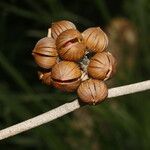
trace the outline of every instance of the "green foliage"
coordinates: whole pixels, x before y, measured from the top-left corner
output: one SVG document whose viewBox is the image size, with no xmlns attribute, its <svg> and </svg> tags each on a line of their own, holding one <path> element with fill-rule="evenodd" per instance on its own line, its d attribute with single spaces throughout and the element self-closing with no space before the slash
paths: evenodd
<svg viewBox="0 0 150 150">
<path fill-rule="evenodd" d="M 150 4 L 148 0 L 131 0 L 114 1 L 94 0 L 70 1 L 64 0 L 60 1 L 56 0 L 6 0 L 0 0 L 0 7 L 0 67 L 0 127 L 1 129 L 40 114 L 60 105 L 66 102 L 71 101 L 76 97 L 75 94 L 69 94 L 60 92 L 52 88 L 46 86 L 40 83 L 37 76 L 37 69 L 31 55 L 31 52 L 37 40 L 46 35 L 52 21 L 63 19 L 67 19 L 73 21 L 81 31 L 90 26 L 98 25 L 104 28 L 116 17 L 128 18 L 135 26 L 137 30 L 138 41 L 136 45 L 136 51 L 132 57 L 131 61 L 134 65 L 130 66 L 126 63 L 128 56 L 133 52 L 135 48 L 131 47 L 129 49 L 125 42 L 122 46 L 122 51 L 120 52 L 124 59 L 115 78 L 111 87 L 145 80 L 150 77 L 150 55 L 149 46 L 150 48 L 149 27 L 150 23 L 149 16 Z M 50 123 L 0 142 L 0 149 L 5 150 L 35 149 L 39 150 L 44 149 L 53 149 L 51 150 L 64 149 L 97 150 L 102 149 L 110 150 L 122 149 L 139 149 L 146 150 L 150 149 L 150 108 L 150 92 L 144 92 L 127 96 L 115 98 L 114 101 L 106 102 L 100 105 L 93 107 L 86 107 L 65 116 Z"/>
</svg>

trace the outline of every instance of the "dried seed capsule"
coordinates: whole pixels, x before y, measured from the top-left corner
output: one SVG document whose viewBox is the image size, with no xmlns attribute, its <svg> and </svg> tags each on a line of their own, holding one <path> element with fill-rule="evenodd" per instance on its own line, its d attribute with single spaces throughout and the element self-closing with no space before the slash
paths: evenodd
<svg viewBox="0 0 150 150">
<path fill-rule="evenodd" d="M 77 91 L 77 93 L 81 101 L 88 104 L 93 104 L 93 105 L 97 104 L 101 102 L 106 98 L 108 94 L 108 90 L 106 84 L 102 81 L 94 79 L 88 79 L 81 83 Z"/>
<path fill-rule="evenodd" d="M 102 52 L 107 48 L 108 44 L 108 38 L 106 34 L 98 27 L 93 27 L 89 28 L 82 33 L 84 41 L 87 47 L 88 51 L 93 52 L 97 52 L 95 53 Z"/>
<path fill-rule="evenodd" d="M 41 67 L 47 69 L 51 68 L 56 62 L 58 54 L 56 48 L 56 47 L 54 39 L 48 37 L 44 37 L 46 38 L 43 38 L 37 42 L 33 51 L 32 54 L 34 57 L 36 63 Z"/>
<path fill-rule="evenodd" d="M 59 89 L 63 91 L 67 91 L 70 92 L 75 91 L 78 87 L 81 81 L 81 71 L 76 63 L 67 61 L 61 61 L 52 68 L 52 81 L 54 86 Z"/>
<path fill-rule="evenodd" d="M 51 32 L 53 38 L 56 39 L 57 39 L 58 36 L 64 31 L 70 29 L 76 29 L 75 25 L 71 22 L 66 20 L 61 20 L 63 21 L 60 21 L 52 23 Z"/>
<path fill-rule="evenodd" d="M 83 38 L 80 32 L 74 29 L 70 29 L 68 30 L 67 30 L 61 33 L 58 37 L 56 41 L 56 45 L 58 50 L 59 55 L 63 60 L 74 61 L 78 61 L 84 56 L 85 52 L 85 48 L 86 48 L 83 42 Z"/>
<path fill-rule="evenodd" d="M 51 72 L 42 72 L 38 71 L 38 74 L 39 78 L 42 82 L 43 83 L 47 85 L 51 85 L 51 80 L 52 82 L 51 77 Z"/>
<path fill-rule="evenodd" d="M 108 52 L 104 52 L 102 53 L 98 53 L 96 54 L 92 57 L 88 66 L 88 72 L 89 76 L 91 76 L 93 78 L 102 80 L 106 80 L 110 78 L 116 71 L 116 61 L 112 54 Z"/>
</svg>

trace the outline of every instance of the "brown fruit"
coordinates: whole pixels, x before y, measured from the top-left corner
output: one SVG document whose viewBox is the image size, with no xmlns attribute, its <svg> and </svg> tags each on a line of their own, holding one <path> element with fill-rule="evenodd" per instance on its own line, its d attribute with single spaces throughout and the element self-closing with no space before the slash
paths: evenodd
<svg viewBox="0 0 150 150">
<path fill-rule="evenodd" d="M 58 54 L 56 48 L 55 42 L 53 38 L 48 37 L 44 37 L 46 38 L 43 38 L 37 42 L 33 51 L 32 54 L 34 57 L 36 63 L 41 67 L 47 69 L 51 68 L 56 62 Z"/>
<path fill-rule="evenodd" d="M 88 66 L 88 69 L 87 69 L 89 76 L 91 76 L 93 78 L 102 80 L 106 80 L 112 77 L 112 76 L 116 71 L 116 61 L 112 54 L 108 52 L 104 52 L 102 53 L 98 53 L 96 54 L 92 57 Z"/>
<path fill-rule="evenodd" d="M 59 55 L 63 60 L 74 61 L 78 61 L 84 56 L 85 52 L 85 48 L 86 48 L 84 43 L 83 42 L 83 38 L 81 34 L 78 30 L 74 29 L 70 29 L 68 30 L 67 30 L 61 33 L 58 37 L 56 41 L 56 45 L 58 50 Z"/>
<path fill-rule="evenodd" d="M 40 72 L 39 70 L 38 74 L 39 78 L 42 82 L 43 83 L 47 85 L 51 85 L 51 80 L 52 82 L 51 77 L 51 72 Z"/>
<path fill-rule="evenodd" d="M 87 29 L 82 33 L 84 41 L 89 52 L 102 52 L 107 48 L 108 44 L 108 38 L 106 34 L 99 28 L 101 27 L 92 27 Z"/>
<path fill-rule="evenodd" d="M 81 101 L 88 104 L 93 104 L 93 105 L 97 104 L 101 102 L 106 98 L 108 94 L 108 90 L 106 84 L 102 81 L 94 79 L 88 79 L 81 83 L 77 91 L 77 93 Z"/>
<path fill-rule="evenodd" d="M 70 29 L 76 29 L 75 25 L 71 22 L 66 20 L 61 20 L 63 21 L 60 21 L 52 23 L 51 32 L 53 38 L 56 39 L 57 39 L 58 36 L 64 31 Z"/>
<path fill-rule="evenodd" d="M 76 63 L 67 61 L 61 61 L 52 68 L 52 81 L 54 86 L 59 89 L 63 91 L 66 91 L 71 92 L 76 90 L 80 84 L 81 80 L 81 71 L 79 67 Z"/>
</svg>

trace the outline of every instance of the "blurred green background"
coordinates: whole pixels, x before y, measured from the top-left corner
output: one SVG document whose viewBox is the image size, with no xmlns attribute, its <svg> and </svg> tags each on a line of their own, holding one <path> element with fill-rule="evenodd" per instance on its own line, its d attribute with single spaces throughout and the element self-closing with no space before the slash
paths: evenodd
<svg viewBox="0 0 150 150">
<path fill-rule="evenodd" d="M 47 35 L 47 30 L 50 26 L 52 22 L 63 19 L 69 20 L 75 23 L 80 31 L 82 31 L 91 26 L 100 26 L 108 35 L 110 40 L 109 49 L 118 59 L 118 71 L 116 75 L 112 80 L 108 81 L 108 86 L 113 87 L 145 80 L 149 79 L 150 75 L 150 24 L 150 1 L 148 0 L 88 0 L 76 0 L 72 1 L 66 0 L 1 0 L 0 3 L 0 127 L 1 129 L 30 118 L 56 107 L 66 102 L 72 101 L 77 96 L 74 94 L 63 93 L 46 86 L 39 82 L 37 74 L 37 69 L 32 57 L 31 52 L 36 42 L 41 38 Z M 2 141 L 0 143 L 0 150 L 20 150 L 33 149 L 40 150 L 44 149 L 53 150 L 71 150 L 124 150 L 128 149 L 145 150 L 150 150 L 150 91 L 125 96 L 114 98 L 114 100 L 103 103 L 97 106 L 87 106 L 45 125 L 36 128 L 21 134 Z"/>
</svg>

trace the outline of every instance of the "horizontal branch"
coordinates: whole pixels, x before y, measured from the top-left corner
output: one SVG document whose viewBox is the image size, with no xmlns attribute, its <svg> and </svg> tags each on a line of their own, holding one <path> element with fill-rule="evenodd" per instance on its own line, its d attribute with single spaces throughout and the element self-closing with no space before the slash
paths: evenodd
<svg viewBox="0 0 150 150">
<path fill-rule="evenodd" d="M 23 132 L 41 125 L 56 119 L 65 115 L 81 107 L 78 101 L 78 99 L 77 99 L 72 102 L 68 103 L 67 103 L 58 107 L 47 112 L 30 119 L 12 126 L 2 130 L 0 130 L 0 140 L 10 137 Z M 149 90 L 150 88 L 150 80 L 146 80 L 148 81 L 145 81 L 133 84 L 122 86 L 114 88 L 109 89 L 108 94 L 108 98 L 116 97 L 120 96 L 134 93 L 142 91 Z"/>
</svg>

